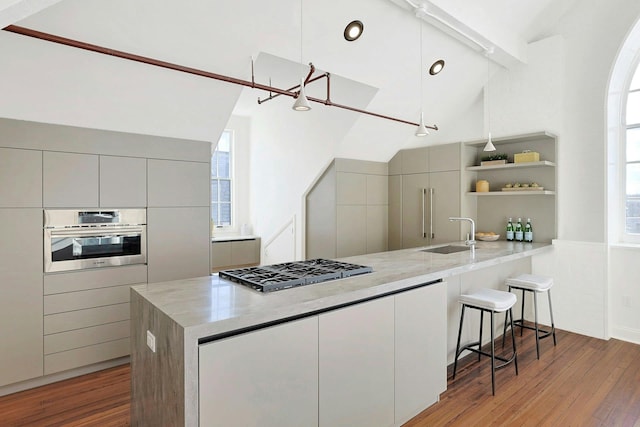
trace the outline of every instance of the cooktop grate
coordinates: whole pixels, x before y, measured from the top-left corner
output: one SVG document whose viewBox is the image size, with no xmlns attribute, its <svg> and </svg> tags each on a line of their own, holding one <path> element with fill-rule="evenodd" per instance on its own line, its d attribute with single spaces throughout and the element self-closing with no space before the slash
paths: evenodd
<svg viewBox="0 0 640 427">
<path fill-rule="evenodd" d="M 260 292 L 268 292 L 291 288 L 299 286 L 317 283 L 369 273 L 373 271 L 371 267 L 324 259 L 313 259 L 311 260 L 291 262 L 258 267 L 251 267 L 227 270 L 219 272 L 220 277 L 248 286 Z"/>
</svg>

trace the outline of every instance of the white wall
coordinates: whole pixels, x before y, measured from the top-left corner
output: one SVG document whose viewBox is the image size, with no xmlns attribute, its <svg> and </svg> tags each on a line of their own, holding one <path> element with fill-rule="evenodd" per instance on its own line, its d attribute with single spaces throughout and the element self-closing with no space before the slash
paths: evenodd
<svg viewBox="0 0 640 427">
<path fill-rule="evenodd" d="M 609 289 L 619 277 L 614 276 L 608 283 L 606 178 L 607 136 L 605 106 L 610 73 L 620 46 L 640 14 L 640 2 L 629 0 L 618 1 L 615 8 L 597 0 L 586 0 L 562 19 L 556 29 L 557 37 L 530 44 L 529 65 L 496 74 L 491 82 L 492 126 L 496 135 L 526 132 L 535 129 L 546 129 L 558 134 L 558 238 L 553 256 L 542 257 L 534 263 L 534 271 L 554 276 L 556 285 L 554 291 L 557 327 L 601 338 L 608 338 L 610 315 L 623 327 L 636 328 L 640 314 L 623 319 L 615 313 L 621 313 L 620 298 L 615 297 L 609 313 Z M 628 257 L 615 260 L 618 265 L 631 261 Z"/>
</svg>

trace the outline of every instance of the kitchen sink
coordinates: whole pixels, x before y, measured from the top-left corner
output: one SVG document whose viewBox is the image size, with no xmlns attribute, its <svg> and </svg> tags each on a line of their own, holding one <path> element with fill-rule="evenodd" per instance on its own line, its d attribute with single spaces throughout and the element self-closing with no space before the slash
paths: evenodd
<svg viewBox="0 0 640 427">
<path fill-rule="evenodd" d="M 421 250 L 421 251 L 426 252 L 444 254 L 448 254 L 465 251 L 469 250 L 469 246 L 465 246 L 445 245 L 447 246 L 443 246 L 426 249 Z"/>
</svg>

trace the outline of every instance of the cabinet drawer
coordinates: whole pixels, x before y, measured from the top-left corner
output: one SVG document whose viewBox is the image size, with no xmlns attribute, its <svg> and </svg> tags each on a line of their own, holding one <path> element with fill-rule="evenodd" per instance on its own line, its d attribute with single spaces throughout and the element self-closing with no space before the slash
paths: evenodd
<svg viewBox="0 0 640 427">
<path fill-rule="evenodd" d="M 44 276 L 44 295 L 85 290 L 122 285 L 129 285 L 147 282 L 147 265 L 135 265 L 131 266 L 99 269 L 66 273 L 51 274 Z"/>
<path fill-rule="evenodd" d="M 98 326 L 58 333 L 44 336 L 44 353 L 46 355 L 88 346 L 117 340 L 130 337 L 130 322 L 127 320 Z"/>
<path fill-rule="evenodd" d="M 46 375 L 96 363 L 120 357 L 126 356 L 130 354 L 130 342 L 129 338 L 122 339 L 90 346 L 48 355 L 44 356 L 44 374 Z"/>
<path fill-rule="evenodd" d="M 259 244 L 257 240 L 247 240 L 245 241 L 235 241 L 231 242 L 231 260 L 233 265 L 255 264 L 259 263 Z"/>
<path fill-rule="evenodd" d="M 130 319 L 130 307 L 128 302 L 126 303 L 118 304 L 107 306 L 74 311 L 49 315 L 44 316 L 44 333 L 45 335 L 74 330 Z"/>
<path fill-rule="evenodd" d="M 130 285 L 119 286 L 59 294 L 44 296 L 44 314 L 47 315 L 90 308 L 110 305 L 128 302 Z"/>
</svg>

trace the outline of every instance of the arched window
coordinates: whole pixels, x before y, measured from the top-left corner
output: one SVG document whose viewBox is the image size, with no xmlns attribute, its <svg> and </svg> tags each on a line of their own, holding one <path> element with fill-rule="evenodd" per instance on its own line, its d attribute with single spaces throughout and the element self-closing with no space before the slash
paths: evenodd
<svg viewBox="0 0 640 427">
<path fill-rule="evenodd" d="M 631 238 L 623 240 L 634 240 L 633 236 L 640 238 L 640 67 L 636 62 L 636 68 L 630 83 L 627 95 L 625 121 L 626 130 L 625 135 L 625 175 L 624 184 L 625 190 L 624 195 L 625 211 L 624 234 Z"/>
</svg>

